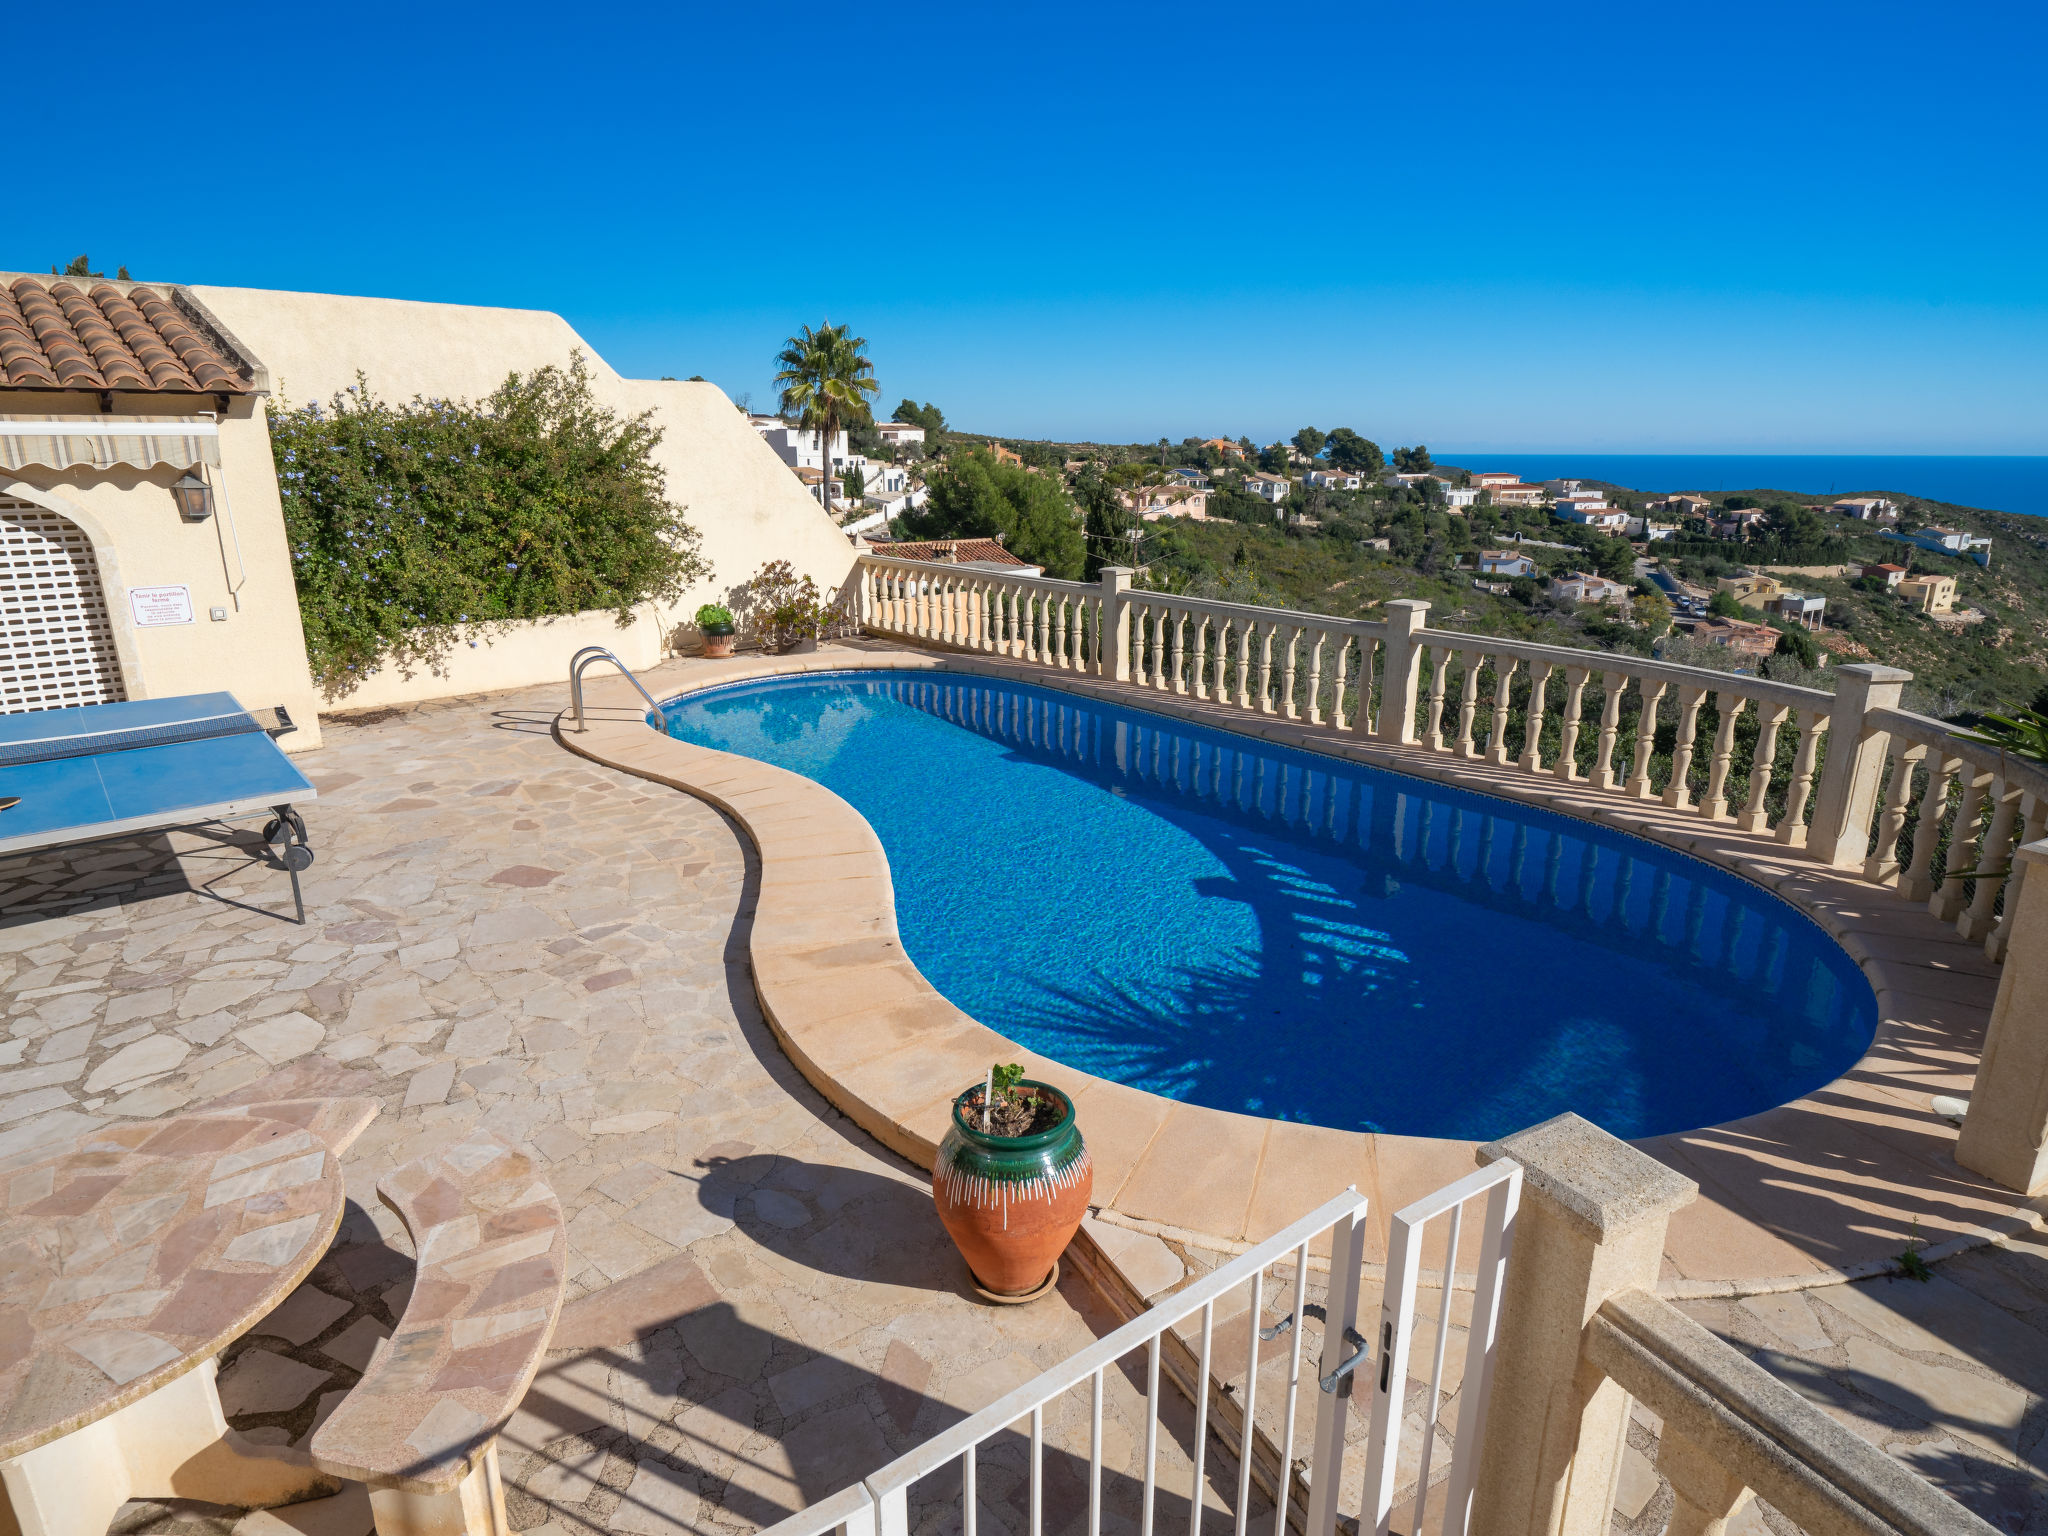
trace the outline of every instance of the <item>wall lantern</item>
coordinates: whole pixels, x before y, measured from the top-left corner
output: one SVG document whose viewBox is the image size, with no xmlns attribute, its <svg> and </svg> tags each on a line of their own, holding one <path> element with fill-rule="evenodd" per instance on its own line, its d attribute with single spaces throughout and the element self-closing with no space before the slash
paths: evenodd
<svg viewBox="0 0 2048 1536">
<path fill-rule="evenodd" d="M 203 522 L 212 516 L 212 489 L 196 472 L 189 470 L 173 485 L 172 490 L 182 516 L 188 522 Z"/>
</svg>

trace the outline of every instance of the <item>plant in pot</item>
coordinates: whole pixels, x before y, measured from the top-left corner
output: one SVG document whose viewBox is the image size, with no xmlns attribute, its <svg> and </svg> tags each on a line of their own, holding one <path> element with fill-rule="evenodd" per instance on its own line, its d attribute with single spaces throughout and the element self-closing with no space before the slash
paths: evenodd
<svg viewBox="0 0 2048 1536">
<path fill-rule="evenodd" d="M 720 604 L 705 604 L 697 610 L 695 621 L 704 638 L 703 654 L 708 658 L 724 658 L 732 656 L 735 642 L 735 623 L 730 609 Z"/>
<path fill-rule="evenodd" d="M 766 644 L 782 653 L 802 653 L 816 650 L 818 641 L 838 616 L 835 608 L 824 600 L 813 577 L 799 576 L 790 561 L 779 560 L 766 563 L 747 584 L 746 595 L 751 625 L 760 632 Z"/>
<path fill-rule="evenodd" d="M 1050 1291 L 1058 1277 L 1058 1259 L 1080 1226 L 1092 1192 L 1092 1164 L 1076 1122 L 1072 1100 L 1052 1085 L 1024 1078 L 1021 1064 L 993 1065 L 983 1083 L 970 1086 L 953 1100 L 951 1123 L 934 1163 L 933 1190 L 940 1219 L 966 1261 L 977 1290 L 991 1300 L 1007 1303 L 1030 1301 Z"/>
</svg>

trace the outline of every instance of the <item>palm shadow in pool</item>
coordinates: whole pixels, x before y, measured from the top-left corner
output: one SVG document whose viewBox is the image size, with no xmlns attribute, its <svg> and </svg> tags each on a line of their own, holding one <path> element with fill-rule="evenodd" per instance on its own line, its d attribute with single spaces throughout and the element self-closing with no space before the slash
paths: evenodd
<svg viewBox="0 0 2048 1536">
<path fill-rule="evenodd" d="M 1489 977 L 1485 935 L 1448 924 L 1397 920 L 1385 902 L 1407 885 L 1506 917 L 1563 929 L 1574 939 L 1636 962 L 1648 941 L 1625 921 L 1601 920 L 1513 882 L 1495 884 L 1479 870 L 1392 857 L 1390 836 L 1306 868 L 1300 848 L 1161 796 L 1148 806 L 1199 839 L 1230 874 L 1196 883 L 1200 896 L 1242 901 L 1258 926 L 1258 944 L 1140 979 L 1093 968 L 1084 987 L 1037 984 L 1023 1042 L 1058 1060 L 1065 1053 L 1115 1080 L 1209 1107 L 1342 1128 L 1486 1140 L 1571 1109 L 1625 1137 L 1678 1128 L 1697 1117 L 1694 1075 L 1646 1055 L 1640 1033 L 1618 1022 L 1610 983 L 1597 976 Z M 1743 985 L 1708 956 L 1670 955 L 1695 986 L 1732 998 Z M 1493 1009 L 1482 1029 L 1445 1031 L 1444 1013 Z"/>
</svg>

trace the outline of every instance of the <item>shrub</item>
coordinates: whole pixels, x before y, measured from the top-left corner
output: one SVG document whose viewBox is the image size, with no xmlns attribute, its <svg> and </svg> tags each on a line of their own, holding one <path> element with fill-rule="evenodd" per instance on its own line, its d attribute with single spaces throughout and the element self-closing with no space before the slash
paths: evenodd
<svg viewBox="0 0 2048 1536">
<path fill-rule="evenodd" d="M 279 404 L 271 413 L 270 430 L 310 665 L 328 698 L 342 697 L 379 666 L 439 669 L 459 639 L 486 639 L 519 620 L 604 608 L 615 609 L 623 628 L 640 601 L 673 598 L 710 570 L 699 554 L 698 536 L 665 496 L 664 476 L 651 455 L 661 436 L 646 414 L 623 419 L 594 400 L 584 359 L 576 353 L 568 366 L 512 375 L 482 403 L 423 400 L 396 407 L 377 398 L 363 377 L 325 406 Z"/>
</svg>

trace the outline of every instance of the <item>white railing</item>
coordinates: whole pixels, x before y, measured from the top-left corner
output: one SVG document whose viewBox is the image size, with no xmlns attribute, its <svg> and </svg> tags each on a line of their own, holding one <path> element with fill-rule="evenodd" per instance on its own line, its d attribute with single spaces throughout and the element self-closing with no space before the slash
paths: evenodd
<svg viewBox="0 0 2048 1536">
<path fill-rule="evenodd" d="M 1896 708 L 1877 707 L 1863 721 L 1867 748 L 1882 768 L 1882 787 L 1873 786 L 1850 833 L 1862 836 L 1843 845 L 1845 857 L 1863 853 L 1863 876 L 1872 883 L 1892 885 L 1908 900 L 1925 903 L 1936 918 L 1953 926 L 1964 939 L 1983 942 L 1988 957 L 2002 961 L 2025 867 L 2014 863 L 2014 849 L 2048 836 L 2048 768 L 2004 754 L 1995 746 L 1962 738 L 1940 722 Z"/>
<path fill-rule="evenodd" d="M 1421 1533 L 1431 1481 L 1436 1423 L 1442 1401 L 1455 1285 L 1466 1207 L 1474 1200 L 1484 1199 L 1475 1289 L 1460 1388 L 1461 1400 L 1440 1536 L 1465 1536 L 1476 1489 L 1477 1451 L 1483 1444 L 1502 1294 L 1521 1190 L 1522 1170 L 1512 1159 L 1503 1159 L 1399 1211 L 1392 1217 L 1365 1485 L 1366 1508 L 1360 1513 L 1360 1529 L 1388 1536 L 1396 1498 L 1420 1267 L 1428 1223 L 1448 1217 L 1441 1274 L 1441 1304 L 1435 1321 L 1430 1373 L 1420 1420 L 1422 1441 L 1409 1536 Z"/>
<path fill-rule="evenodd" d="M 1463 1536 L 1470 1511 L 1521 1170 L 1503 1160 L 1396 1215 L 1377 1367 L 1372 1345 L 1355 1328 L 1364 1268 L 1366 1198 L 1349 1191 L 1171 1296 L 1103 1339 L 848 1488 L 776 1525 L 763 1536 L 909 1536 L 912 1490 L 925 1479 L 958 1470 L 959 1532 L 978 1536 L 977 1456 L 988 1443 L 1021 1424 L 1028 1428 L 1028 1532 L 1044 1536 L 1046 1416 L 1068 1393 L 1087 1391 L 1088 1423 L 1086 1536 L 1100 1536 L 1104 1512 L 1104 1388 L 1122 1360 L 1143 1351 L 1145 1395 L 1139 1532 L 1153 1536 L 1157 1501 L 1163 1348 L 1186 1336 L 1195 1353 L 1189 1536 L 1203 1532 L 1212 1403 L 1236 1435 L 1234 1536 L 1253 1536 L 1253 1482 L 1272 1503 L 1270 1536 L 1332 1536 L 1340 1511 L 1349 1412 L 1356 1380 L 1373 1382 L 1373 1415 L 1366 1448 L 1375 1529 L 1383 1533 L 1396 1486 L 1407 1353 L 1413 1333 L 1424 1224 L 1449 1217 L 1430 1394 L 1432 1422 L 1441 1396 L 1461 1228 L 1468 1203 L 1485 1201 L 1475 1297 L 1465 1356 L 1461 1414 L 1449 1469 L 1452 1499 L 1441 1536 Z M 1219 1382 L 1214 1369 L 1218 1316 L 1233 1322 L 1242 1299 L 1244 1370 L 1241 1393 Z M 1306 1321 L 1321 1311 L 1319 1359 L 1310 1376 L 1314 1418 L 1304 1456 L 1296 1457 Z M 1260 1408 L 1261 1345 L 1287 1336 L 1280 1402 Z M 1310 1300 L 1311 1249 L 1327 1234 L 1330 1258 L 1322 1306 Z M 1288 1312 L 1266 1325 L 1268 1274 L 1292 1290 Z M 1416 1492 L 1419 1510 L 1433 1478 L 1426 1458 Z"/>
</svg>

